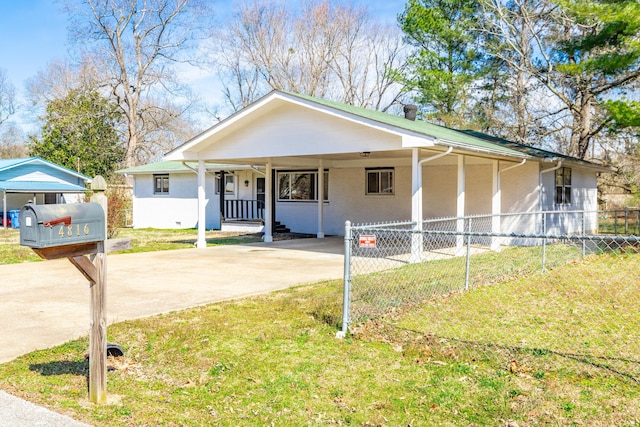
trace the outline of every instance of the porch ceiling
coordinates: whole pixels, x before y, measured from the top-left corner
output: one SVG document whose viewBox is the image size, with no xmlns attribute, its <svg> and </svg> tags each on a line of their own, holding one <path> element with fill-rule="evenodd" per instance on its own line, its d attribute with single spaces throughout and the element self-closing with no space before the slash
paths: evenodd
<svg viewBox="0 0 640 427">
<path fill-rule="evenodd" d="M 313 168 L 319 167 L 322 162 L 323 167 L 335 168 L 358 167 L 397 166 L 403 165 L 411 166 L 412 150 L 399 150 L 380 151 L 365 153 L 358 152 L 350 153 L 338 153 L 318 155 L 267 157 L 247 157 L 231 159 L 224 159 L 224 163 L 240 165 L 264 165 L 270 160 L 273 168 L 300 168 L 304 167 Z M 457 165 L 457 154 L 464 154 L 466 164 L 470 165 L 489 164 L 497 158 L 455 151 L 449 155 L 439 158 L 427 164 L 432 166 Z M 420 149 L 420 160 L 429 158 L 445 151 L 445 149 L 440 150 Z M 517 163 L 513 158 L 502 158 L 498 160 Z M 220 162 L 216 159 L 206 159 L 207 162 Z"/>
</svg>

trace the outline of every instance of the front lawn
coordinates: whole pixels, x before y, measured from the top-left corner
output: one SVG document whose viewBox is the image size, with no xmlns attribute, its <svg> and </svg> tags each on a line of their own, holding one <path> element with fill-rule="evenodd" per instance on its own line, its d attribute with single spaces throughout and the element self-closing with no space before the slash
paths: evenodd
<svg viewBox="0 0 640 427">
<path fill-rule="evenodd" d="M 620 257 L 605 255 L 589 258 L 541 275 L 501 283 L 417 304 L 412 310 L 363 325 L 347 339 L 335 339 L 335 320 L 341 309 L 341 281 L 323 282 L 266 295 L 217 304 L 109 326 L 109 340 L 125 347 L 125 358 L 111 360 L 113 370 L 108 373 L 108 405 L 99 406 L 87 403 L 87 339 L 80 339 L 55 348 L 29 354 L 0 366 L 0 388 L 9 392 L 91 424 L 102 426 L 185 426 L 344 425 L 373 426 L 531 426 L 543 425 L 640 426 L 640 358 L 638 354 L 640 315 L 637 309 L 639 255 Z M 581 344 L 581 330 L 597 330 L 603 339 L 589 346 L 607 346 L 606 354 L 620 354 L 621 361 L 584 357 L 561 348 L 556 350 L 544 343 L 563 343 L 570 337 Z M 629 303 L 613 304 L 611 298 L 589 299 L 589 307 L 575 304 L 580 295 L 597 293 L 604 283 L 611 284 L 606 293 L 614 292 Z M 579 315 L 587 310 L 624 319 L 628 328 L 622 336 L 603 326 L 603 317 Z M 523 343 L 524 329 L 544 332 L 540 342 Z M 509 340 L 512 330 L 519 346 Z"/>
</svg>

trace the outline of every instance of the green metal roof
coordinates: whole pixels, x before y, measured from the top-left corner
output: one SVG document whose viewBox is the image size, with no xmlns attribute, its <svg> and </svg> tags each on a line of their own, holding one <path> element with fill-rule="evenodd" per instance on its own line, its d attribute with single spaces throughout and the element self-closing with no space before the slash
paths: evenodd
<svg viewBox="0 0 640 427">
<path fill-rule="evenodd" d="M 371 124 L 377 123 L 384 126 L 390 131 L 402 134 L 412 134 L 418 137 L 422 135 L 435 140 L 435 144 L 452 147 L 460 150 L 484 153 L 495 156 L 514 157 L 522 159 L 533 159 L 545 161 L 552 161 L 565 160 L 593 169 L 610 172 L 610 168 L 597 163 L 587 161 L 542 149 L 495 137 L 475 131 L 467 130 L 458 130 L 419 120 L 409 120 L 402 116 L 314 97 L 291 92 L 274 90 L 251 105 L 255 106 L 270 98 L 275 97 L 287 99 L 291 102 L 300 102 L 309 107 L 322 109 L 322 107 L 338 112 L 344 113 L 355 120 Z M 185 147 L 191 150 L 194 141 L 207 136 L 224 123 L 252 107 L 248 107 L 233 114 L 199 135 L 186 142 L 168 154 L 179 151 Z M 134 168 L 118 172 L 123 173 L 148 173 L 152 171 L 158 171 L 157 167 L 165 162 L 159 162 L 147 170 Z"/>
<path fill-rule="evenodd" d="M 162 161 L 119 170 L 116 173 L 125 174 L 139 174 L 162 173 L 185 173 L 189 172 L 193 173 L 198 167 L 198 162 L 185 162 L 186 166 L 180 161 Z M 206 169 L 235 169 L 242 168 L 237 165 L 215 164 L 209 163 L 205 163 Z"/>
<path fill-rule="evenodd" d="M 299 94 L 288 92 L 284 92 L 285 94 L 322 105 L 383 124 L 435 138 L 449 144 L 458 145 L 465 145 L 485 151 L 504 154 L 508 156 L 514 156 L 522 157 L 523 152 L 512 147 L 496 144 L 482 138 L 449 128 L 420 120 L 409 120 L 404 117 L 383 112 L 336 102 Z"/>
<path fill-rule="evenodd" d="M 287 95 L 309 101 L 364 118 L 401 129 L 432 137 L 447 145 L 452 145 L 457 148 L 466 149 L 474 149 L 491 153 L 524 158 L 531 158 L 553 160 L 562 159 L 605 170 L 610 170 L 606 166 L 550 151 L 496 137 L 470 130 L 456 130 L 420 120 L 409 120 L 402 116 L 394 115 L 378 111 L 322 99 L 290 92 L 282 92 Z"/>
<path fill-rule="evenodd" d="M 125 174 L 136 174 L 172 172 L 190 172 L 192 171 L 181 162 L 171 161 L 164 161 L 132 167 L 116 171 L 119 173 Z M 197 168 L 198 164 L 197 162 L 188 162 L 188 164 L 194 168 Z"/>
</svg>

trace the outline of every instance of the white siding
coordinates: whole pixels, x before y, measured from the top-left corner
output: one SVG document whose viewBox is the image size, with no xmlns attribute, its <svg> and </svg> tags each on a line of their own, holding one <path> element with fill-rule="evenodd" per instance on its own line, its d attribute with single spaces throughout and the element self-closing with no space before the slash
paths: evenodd
<svg viewBox="0 0 640 427">
<path fill-rule="evenodd" d="M 378 167 L 393 167 L 395 172 L 395 195 L 365 195 L 366 167 L 329 168 L 329 201 L 325 202 L 324 215 L 325 235 L 343 235 L 345 220 L 357 223 L 400 221 L 409 221 L 411 217 L 411 166 L 379 163 Z M 195 173 L 170 174 L 170 191 L 168 195 L 154 195 L 153 175 L 136 175 L 134 189 L 134 227 L 175 228 L 192 228 L 197 226 L 197 177 Z M 433 165 L 425 164 L 423 168 L 423 215 L 424 219 L 456 216 L 457 167 L 453 165 Z M 528 162 L 523 166 L 504 172 L 501 177 L 502 211 L 508 213 L 531 212 L 538 211 L 541 205 L 538 193 L 540 164 L 533 162 Z M 491 214 L 492 178 L 492 167 L 490 163 L 475 163 L 466 165 L 465 215 Z M 317 234 L 317 217 L 318 207 L 317 202 L 296 202 L 276 202 L 276 219 L 295 232 Z M 572 178 L 573 199 L 576 203 L 565 210 L 586 209 L 596 210 L 597 205 L 596 176 L 594 172 L 574 168 Z M 255 187 L 256 177 L 264 176 L 252 170 L 227 171 L 236 176 L 236 186 L 234 195 L 227 195 L 226 199 L 256 200 Z M 214 191 L 214 176 L 207 173 L 206 183 L 207 213 L 207 229 L 219 229 L 219 196 Z M 525 222 L 522 216 L 502 219 L 503 231 L 536 232 L 540 230 L 540 217 L 531 217 Z M 548 201 L 549 193 L 553 201 L 553 172 L 543 175 L 543 189 Z M 542 203 L 543 208 L 555 208 L 554 204 Z M 592 228 L 596 220 L 589 219 L 588 226 Z M 514 163 L 505 162 L 500 167 L 504 168 Z"/>
<path fill-rule="evenodd" d="M 331 153 L 349 153 L 365 151 L 382 151 L 402 148 L 402 137 L 384 132 L 346 120 L 340 120 L 331 115 L 293 105 L 283 105 L 275 111 L 265 116 L 257 116 L 233 131 L 233 138 L 225 138 L 225 130 L 220 133 L 214 146 L 199 153 L 201 157 L 222 160 L 231 158 L 297 156 Z"/>
<path fill-rule="evenodd" d="M 411 205 L 411 167 L 395 167 L 395 195 L 365 195 L 366 174 L 364 167 L 357 168 L 329 169 L 329 202 L 325 204 L 324 212 L 325 218 L 325 234 L 330 235 L 343 235 L 345 221 L 349 220 L 353 223 L 360 223 L 398 221 L 406 221 L 410 219 Z M 278 202 L 276 208 L 276 219 L 285 224 L 294 231 L 313 234 L 317 233 L 317 202 Z"/>
<path fill-rule="evenodd" d="M 551 171 L 542 175 L 542 208 L 546 211 L 585 211 L 589 212 L 585 218 L 584 231 L 588 233 L 595 233 L 597 230 L 597 211 L 598 207 L 597 198 L 597 176 L 596 172 L 585 169 L 572 167 L 571 188 L 571 204 L 559 205 L 555 204 L 555 172 Z M 556 214 L 547 216 L 547 230 L 553 233 L 564 234 L 581 233 L 583 226 L 581 217 L 574 214 L 570 215 Z"/>
<path fill-rule="evenodd" d="M 133 228 L 196 228 L 198 223 L 197 177 L 195 173 L 169 175 L 169 195 L 154 195 L 154 186 L 153 175 L 136 175 L 134 185 L 133 210 Z M 217 197 L 213 197 L 214 177 L 208 173 L 205 191 L 207 202 L 207 209 L 206 214 L 207 218 L 206 229 L 219 228 L 218 202 Z"/>
</svg>

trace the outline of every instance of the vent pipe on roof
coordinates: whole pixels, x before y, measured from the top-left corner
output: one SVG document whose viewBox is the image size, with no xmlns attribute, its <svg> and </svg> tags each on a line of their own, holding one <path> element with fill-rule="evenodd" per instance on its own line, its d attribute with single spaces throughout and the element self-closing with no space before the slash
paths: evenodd
<svg viewBox="0 0 640 427">
<path fill-rule="evenodd" d="M 417 105 L 410 104 L 404 106 L 404 110 L 405 118 L 409 120 L 414 121 L 416 120 L 417 109 Z"/>
</svg>

